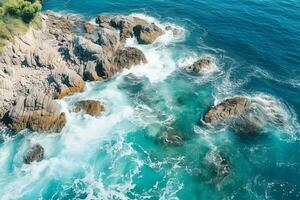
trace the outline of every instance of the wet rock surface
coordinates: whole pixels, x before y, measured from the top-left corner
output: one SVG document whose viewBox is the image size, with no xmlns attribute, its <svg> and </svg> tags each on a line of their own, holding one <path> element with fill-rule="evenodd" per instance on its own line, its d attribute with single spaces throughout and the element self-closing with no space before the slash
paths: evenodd
<svg viewBox="0 0 300 200">
<path fill-rule="evenodd" d="M 233 117 L 237 117 L 243 113 L 250 106 L 251 102 L 251 100 L 245 97 L 232 97 L 234 98 L 227 99 L 217 105 L 210 108 L 208 112 L 204 117 L 204 122 L 209 123 L 213 125 L 216 125 L 223 122 L 228 119 Z"/>
<path fill-rule="evenodd" d="M 51 97 L 47 96 L 42 93 L 35 93 L 34 95 L 30 95 L 25 97 L 19 97 L 9 112 L 7 112 L 3 119 L 4 124 L 10 128 L 15 131 L 19 131 L 27 128 L 33 131 L 46 132 L 60 132 L 66 124 L 66 117 L 64 113 L 60 112 L 60 105 L 53 101 Z"/>
<path fill-rule="evenodd" d="M 93 25 L 90 23 L 86 23 L 84 24 L 84 28 L 87 34 L 88 33 L 93 33 L 94 31 L 94 25 Z"/>
<path fill-rule="evenodd" d="M 96 20 L 97 25 L 86 21 L 78 17 L 70 16 L 59 16 L 49 12 L 42 15 L 42 28 L 38 30 L 31 28 L 24 34 L 19 34 L 15 36 L 14 42 L 6 45 L 0 59 L 0 122 L 17 131 L 27 128 L 34 131 L 52 131 L 59 132 L 63 127 L 66 122 L 65 114 L 61 113 L 58 105 L 51 99 L 59 99 L 84 90 L 85 86 L 85 81 L 97 81 L 106 79 L 121 71 L 125 68 L 129 68 L 135 65 L 147 62 L 143 52 L 133 47 L 125 47 L 125 40 L 134 36 L 134 26 L 149 27 L 150 32 L 154 34 L 159 35 L 155 32 L 161 32 L 156 25 L 139 18 L 130 16 L 99 16 Z M 39 96 L 31 92 L 38 90 Z M 156 36 L 149 39 L 152 43 Z M 52 102 L 50 103 L 41 103 L 45 97 L 45 102 Z M 141 35 L 144 29 L 140 29 Z"/>
<path fill-rule="evenodd" d="M 164 133 L 163 134 L 160 138 L 160 142 L 164 145 L 167 146 L 171 146 L 169 147 L 173 146 L 174 147 L 182 145 L 184 143 L 184 139 L 182 135 L 179 133 L 175 131 L 168 131 Z"/>
<path fill-rule="evenodd" d="M 104 107 L 102 103 L 100 101 L 92 100 L 83 100 L 85 101 L 80 101 L 76 103 L 75 102 L 75 107 L 73 111 L 76 112 L 83 112 L 89 115 L 96 117 L 100 116 L 103 111 L 104 111 Z"/>
<path fill-rule="evenodd" d="M 165 27 L 165 30 L 168 31 L 172 31 L 172 32 L 174 36 L 178 36 L 178 35 L 182 34 L 183 31 L 175 27 L 169 25 Z"/>
<path fill-rule="evenodd" d="M 140 45 L 141 44 L 152 44 L 157 38 L 163 34 L 163 30 L 153 23 L 149 25 L 138 25 L 133 28 L 134 34 L 136 37 Z"/>
<path fill-rule="evenodd" d="M 26 164 L 30 164 L 34 162 L 39 162 L 43 160 L 44 156 L 44 148 L 40 145 L 38 144 L 30 148 L 24 157 L 24 163 Z"/>
<path fill-rule="evenodd" d="M 210 65 L 214 64 L 213 60 L 211 58 L 203 57 L 205 58 L 201 58 L 195 62 L 191 65 L 187 67 L 186 66 L 186 70 L 191 72 L 198 73 L 204 72 L 206 70 L 210 67 L 212 66 Z"/>
<path fill-rule="evenodd" d="M 117 65 L 117 68 L 128 68 L 134 65 L 143 64 L 147 63 L 147 61 L 142 51 L 136 48 L 130 47 L 126 47 L 128 48 L 121 49 L 117 51 L 114 61 L 116 67 Z"/>
</svg>

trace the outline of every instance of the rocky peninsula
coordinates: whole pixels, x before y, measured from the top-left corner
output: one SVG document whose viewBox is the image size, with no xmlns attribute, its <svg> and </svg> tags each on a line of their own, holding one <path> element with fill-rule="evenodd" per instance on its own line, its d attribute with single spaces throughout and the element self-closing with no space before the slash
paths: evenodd
<svg viewBox="0 0 300 200">
<path fill-rule="evenodd" d="M 136 48 L 124 46 L 127 38 L 136 37 L 140 44 L 151 44 L 165 31 L 154 23 L 150 23 L 143 19 L 131 16 L 100 16 L 96 18 L 95 23 L 87 22 L 79 17 L 65 16 L 61 16 L 51 13 L 41 14 L 42 24 L 41 29 L 35 29 L 31 27 L 25 34 L 17 34 L 12 42 L 8 43 L 4 48 L 0 60 L 0 107 L 0 121 L 2 126 L 6 126 L 16 131 L 19 131 L 27 128 L 33 131 L 52 132 L 60 132 L 65 125 L 67 119 L 60 106 L 55 100 L 71 95 L 75 93 L 84 91 L 85 85 L 85 81 L 100 81 L 111 77 L 122 70 L 147 61 L 142 51 Z M 98 104 L 97 107 L 99 111 L 103 110 L 102 105 Z M 89 107 L 89 105 L 83 104 L 82 107 Z M 172 27 L 166 27 L 167 30 L 172 29 Z M 174 27 L 174 35 L 177 32 Z M 93 115 L 99 115 L 99 113 L 93 113 Z"/>
</svg>

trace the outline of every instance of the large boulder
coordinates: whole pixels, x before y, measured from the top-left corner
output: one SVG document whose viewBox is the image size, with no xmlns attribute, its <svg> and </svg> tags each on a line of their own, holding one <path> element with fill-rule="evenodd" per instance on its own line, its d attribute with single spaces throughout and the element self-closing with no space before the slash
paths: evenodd
<svg viewBox="0 0 300 200">
<path fill-rule="evenodd" d="M 111 17 L 110 24 L 111 26 L 120 30 L 120 37 L 121 41 L 125 41 L 128 38 L 130 38 L 134 36 L 134 32 L 133 30 L 135 26 L 140 25 L 145 25 L 149 24 L 148 22 L 144 20 L 137 17 L 127 16 L 116 16 L 112 18 Z"/>
<path fill-rule="evenodd" d="M 54 89 L 54 98 L 59 99 L 60 99 L 66 96 L 69 96 L 75 93 L 79 92 L 83 92 L 85 85 L 85 84 L 82 78 L 75 72 L 71 70 L 65 69 L 66 70 L 61 69 L 53 71 L 48 78 L 50 86 Z"/>
<path fill-rule="evenodd" d="M 227 119 L 234 117 L 236 117 L 240 115 L 250 106 L 251 100 L 245 97 L 232 97 L 234 98 L 227 99 L 219 104 L 215 106 L 212 107 L 204 117 L 204 121 L 211 124 L 215 125 L 223 122 Z"/>
<path fill-rule="evenodd" d="M 132 47 L 126 47 L 128 48 L 124 48 L 117 51 L 116 54 L 114 61 L 114 65 L 115 64 L 117 68 L 129 68 L 132 66 L 137 65 L 143 63 L 147 63 L 146 57 L 145 56 L 142 51 L 136 48 Z"/>
<path fill-rule="evenodd" d="M 117 73 L 122 71 L 123 69 L 132 67 L 133 66 L 143 63 L 147 63 L 145 56 L 142 51 L 136 48 L 132 47 L 127 47 L 125 48 L 121 48 L 116 51 L 113 55 L 103 55 L 98 61 L 94 63 L 90 63 L 89 69 L 90 69 L 88 73 L 86 69 L 85 71 L 85 77 L 86 79 L 88 74 L 90 78 L 90 79 L 94 80 L 105 79 L 111 77 Z M 99 77 L 99 79 L 95 78 Z"/>
<path fill-rule="evenodd" d="M 75 104 L 74 112 L 83 112 L 89 115 L 96 117 L 100 116 L 100 114 L 104 111 L 104 107 L 102 103 L 100 101 L 92 100 L 83 100 L 85 101 L 80 101 Z"/>
<path fill-rule="evenodd" d="M 90 60 L 95 60 L 99 59 L 100 55 L 104 53 L 102 48 L 101 46 L 82 36 L 81 36 L 74 38 L 73 50 L 74 48 L 74 54 L 83 62 L 92 61 Z"/>
<path fill-rule="evenodd" d="M 10 128 L 15 131 L 20 131 L 27 128 L 33 131 L 58 132 L 60 132 L 66 123 L 66 118 L 65 113 L 60 112 L 60 105 L 53 101 L 51 96 L 48 96 L 42 93 L 37 93 L 24 97 L 19 97 L 16 102 L 16 103 L 3 119 L 3 122 Z"/>
<path fill-rule="evenodd" d="M 84 65 L 83 78 L 86 81 L 98 81 L 102 79 L 101 76 L 101 74 L 98 74 L 98 67 L 99 69 L 98 61 L 94 62 L 95 61 L 89 61 Z"/>
<path fill-rule="evenodd" d="M 153 23 L 149 24 L 151 25 L 138 25 L 133 28 L 134 34 L 137 39 L 139 44 L 151 44 L 160 36 L 164 33 L 163 30 Z"/>
<path fill-rule="evenodd" d="M 119 34 L 116 30 L 112 30 L 107 28 L 103 28 L 99 30 L 98 34 L 99 38 L 97 42 L 100 45 L 108 50 L 110 50 L 114 52 L 119 48 L 121 44 L 120 43 L 120 38 Z"/>
<path fill-rule="evenodd" d="M 207 57 L 202 57 L 204 58 L 201 58 L 195 62 L 191 65 L 186 67 L 186 70 L 191 72 L 198 73 L 205 72 L 203 71 L 209 70 L 210 66 L 211 68 L 213 64 L 214 66 L 214 63 L 212 59 Z"/>
<path fill-rule="evenodd" d="M 39 162 L 43 160 L 44 156 L 44 148 L 40 145 L 38 144 L 30 148 L 24 157 L 24 163 L 27 164 L 31 164 L 33 162 Z"/>
</svg>

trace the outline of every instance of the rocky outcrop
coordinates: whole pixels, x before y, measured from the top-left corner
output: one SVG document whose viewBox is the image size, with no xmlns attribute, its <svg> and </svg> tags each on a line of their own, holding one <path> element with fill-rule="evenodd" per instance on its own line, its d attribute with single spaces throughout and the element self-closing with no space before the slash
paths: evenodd
<svg viewBox="0 0 300 200">
<path fill-rule="evenodd" d="M 211 124 L 215 125 L 219 123 L 221 123 L 230 118 L 239 116 L 240 115 L 250 106 L 251 100 L 245 97 L 235 97 L 233 98 L 227 99 L 219 104 L 215 106 L 212 107 L 204 117 L 204 121 Z"/>
<path fill-rule="evenodd" d="M 62 98 L 66 96 L 69 96 L 73 94 L 78 92 L 82 92 L 84 89 L 85 84 L 82 78 L 77 74 L 73 71 L 67 69 L 65 70 L 58 69 L 60 70 L 53 71 L 48 78 L 50 87 L 52 87 L 54 91 L 54 98 L 58 99 Z"/>
<path fill-rule="evenodd" d="M 25 97 L 21 97 L 17 98 L 16 103 L 8 113 L 4 116 L 3 121 L 8 127 L 15 131 L 19 131 L 27 128 L 33 131 L 52 132 L 60 132 L 66 123 L 66 117 L 64 113 L 60 112 L 60 105 L 53 101 L 51 96 L 47 96 L 42 93 L 35 93 L 34 95 L 30 95 Z"/>
<path fill-rule="evenodd" d="M 30 148 L 24 157 L 24 163 L 26 164 L 30 164 L 34 162 L 39 162 L 43 160 L 44 156 L 44 148 L 40 145 L 38 144 Z"/>
<path fill-rule="evenodd" d="M 129 67 L 143 63 L 147 63 L 147 61 L 142 51 L 136 48 L 131 47 L 127 47 L 119 50 L 116 52 L 116 57 L 115 55 L 114 62 L 115 65 L 118 69 L 123 68 L 129 68 Z"/>
<path fill-rule="evenodd" d="M 211 156 L 213 156 L 213 158 L 211 160 L 211 166 L 216 177 L 216 181 L 221 181 L 228 176 L 229 176 L 232 170 L 232 165 L 228 156 L 223 153 L 218 152 L 214 151 L 213 151 Z"/>
<path fill-rule="evenodd" d="M 124 41 L 128 38 L 135 36 L 140 44 L 149 44 L 153 43 L 156 39 L 164 33 L 164 31 L 156 25 L 157 24 L 147 22 L 146 20 L 131 16 L 115 16 L 111 18 L 107 16 L 100 16 L 96 19 L 96 23 L 98 23 L 100 27 L 109 28 L 113 27 L 119 30 L 120 30 L 120 41 Z M 174 32 L 176 32 L 175 30 L 174 28 Z"/>
<path fill-rule="evenodd" d="M 104 111 L 104 107 L 102 103 L 100 101 L 90 100 L 83 100 L 85 101 L 80 101 L 75 104 L 74 112 L 83 112 L 89 115 L 96 117 L 100 116 L 100 114 Z"/>
<path fill-rule="evenodd" d="M 187 67 L 186 66 L 186 70 L 190 71 L 191 72 L 198 73 L 206 71 L 208 68 L 212 66 L 213 62 L 213 60 L 207 57 L 203 57 L 205 58 L 201 58 L 195 62 L 191 65 Z"/>
<path fill-rule="evenodd" d="M 128 38 L 129 38 L 133 37 L 134 33 L 133 29 L 134 29 L 135 26 L 140 25 L 145 25 L 149 24 L 147 21 L 136 17 L 126 16 L 116 16 L 112 18 L 111 18 L 109 23 L 110 23 L 111 26 L 120 30 L 120 38 L 123 42 L 124 41 Z"/>
<path fill-rule="evenodd" d="M 265 123 L 262 117 L 257 113 L 249 112 L 245 112 L 247 113 L 243 113 L 240 117 L 235 119 L 231 124 L 231 128 L 234 132 L 239 134 L 244 137 L 244 136 L 249 137 L 259 136 L 263 131 L 265 126 Z"/>
<path fill-rule="evenodd" d="M 172 32 L 174 36 L 178 36 L 178 35 L 182 34 L 183 31 L 180 29 L 169 25 L 165 27 L 165 30 L 168 31 L 172 31 Z"/>
<path fill-rule="evenodd" d="M 113 17 L 99 16 L 96 20 L 96 24 L 91 23 L 77 17 L 69 16 L 60 16 L 50 13 L 46 13 L 42 15 L 42 28 L 38 30 L 31 28 L 24 34 L 19 34 L 15 36 L 14 43 L 10 43 L 6 45 L 0 58 L 0 121 L 17 131 L 27 128 L 34 131 L 50 131 L 59 132 L 66 122 L 65 115 L 60 112 L 60 107 L 51 99 L 59 99 L 84 90 L 85 85 L 84 81 L 97 81 L 106 79 L 121 71 L 125 68 L 129 68 L 135 65 L 147 62 L 143 52 L 133 47 L 125 47 L 125 39 L 134 36 L 134 27 L 141 27 L 139 37 L 143 39 L 144 27 L 150 27 L 151 34 L 156 34 L 160 31 L 155 25 L 137 17 L 127 16 L 117 16 Z"/>
<path fill-rule="evenodd" d="M 100 27 L 105 28 L 109 28 L 111 27 L 110 22 L 110 18 L 107 16 L 98 16 L 95 21 L 98 25 L 99 24 Z"/>
<path fill-rule="evenodd" d="M 152 44 L 157 38 L 163 34 L 163 30 L 153 23 L 149 25 L 138 25 L 133 28 L 134 34 L 136 37 L 140 45 L 141 44 Z"/>
<path fill-rule="evenodd" d="M 119 33 L 115 31 L 108 28 L 103 28 L 99 30 L 98 35 L 99 39 L 97 41 L 98 44 L 102 46 L 102 47 L 107 49 L 113 52 L 114 52 L 119 48 L 121 47 L 120 36 L 119 38 Z"/>
</svg>

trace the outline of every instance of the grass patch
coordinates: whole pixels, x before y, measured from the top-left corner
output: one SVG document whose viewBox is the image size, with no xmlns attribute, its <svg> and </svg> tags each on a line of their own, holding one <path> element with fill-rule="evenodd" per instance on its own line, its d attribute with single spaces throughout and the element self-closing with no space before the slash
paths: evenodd
<svg viewBox="0 0 300 200">
<path fill-rule="evenodd" d="M 8 41 L 11 41 L 16 33 L 25 32 L 27 31 L 28 27 L 32 26 L 36 29 L 40 29 L 42 25 L 42 21 L 39 13 L 41 9 L 41 5 L 39 0 L 0 0 L 0 54 L 3 48 Z"/>
</svg>

